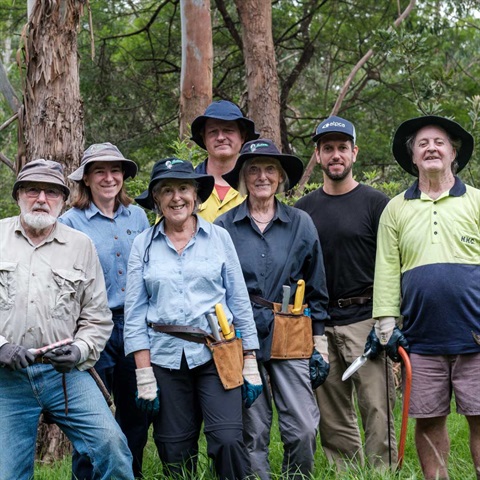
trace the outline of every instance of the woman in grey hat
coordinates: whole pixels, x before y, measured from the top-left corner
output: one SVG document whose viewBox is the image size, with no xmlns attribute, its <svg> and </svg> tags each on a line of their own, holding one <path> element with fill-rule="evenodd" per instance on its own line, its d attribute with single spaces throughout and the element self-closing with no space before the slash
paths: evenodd
<svg viewBox="0 0 480 480">
<path fill-rule="evenodd" d="M 124 183 L 124 179 L 136 177 L 137 169 L 136 163 L 124 157 L 117 147 L 110 143 L 92 144 L 84 153 L 80 167 L 68 177 L 76 182 L 76 188 L 71 203 L 73 207 L 60 217 L 61 222 L 88 235 L 95 244 L 103 270 L 114 327 L 110 338 L 95 367 L 108 391 L 113 394 L 116 409 L 115 416 L 126 437 L 133 456 L 133 470 L 136 477 L 141 477 L 143 452 L 148 436 L 149 421 L 145 413 L 136 407 L 135 399 L 136 385 L 134 359 L 125 357 L 123 339 L 124 307 L 128 259 L 134 238 L 149 226 L 145 212 L 137 206 L 132 205 L 132 199 L 127 195 Z M 83 480 L 92 478 L 92 465 L 87 457 L 79 455 L 73 451 L 72 471 L 77 478 Z"/>
<path fill-rule="evenodd" d="M 214 184 L 213 176 L 195 173 L 191 163 L 177 158 L 168 158 L 157 162 L 153 168 L 148 189 L 136 199 L 139 204 L 160 214 L 161 221 L 135 238 L 129 262 L 126 300 L 125 351 L 135 357 L 139 404 L 147 410 L 157 414 L 153 421 L 155 442 L 166 475 L 195 477 L 198 453 L 198 442 L 202 421 L 207 442 L 207 455 L 213 459 L 216 472 L 221 479 L 233 480 L 246 478 L 250 470 L 242 434 L 242 373 L 246 381 L 244 390 L 253 397 L 261 392 L 258 370 L 242 372 L 241 347 L 238 353 L 238 383 L 227 389 L 204 341 L 207 335 L 219 336 L 217 321 L 209 315 L 223 311 L 228 322 L 224 327 L 233 336 L 231 323 L 240 331 L 245 351 L 258 349 L 258 341 L 249 300 L 235 248 L 227 232 L 197 216 L 197 206 L 211 194 Z"/>
<path fill-rule="evenodd" d="M 329 368 L 327 342 L 324 332 L 324 323 L 328 301 L 322 253 L 316 229 L 309 215 L 302 211 L 288 206 L 276 199 L 275 195 L 295 186 L 303 172 L 303 165 L 300 159 L 292 155 L 281 154 L 270 139 L 258 139 L 245 144 L 233 170 L 223 176 L 231 186 L 247 196 L 246 201 L 218 218 L 215 223 L 222 226 L 230 233 L 238 254 L 252 304 L 260 342 L 260 349 L 257 357 L 265 391 L 270 393 L 260 397 L 250 409 L 244 411 L 244 434 L 253 472 L 263 480 L 270 480 L 269 451 L 270 432 L 273 418 L 272 398 L 276 406 L 284 450 L 283 473 L 288 479 L 303 478 L 312 472 L 319 418 L 319 414 L 313 390 L 325 381 Z M 311 312 L 304 312 L 304 293 Z M 292 311 L 291 300 L 295 296 L 297 303 Z M 277 332 L 286 332 L 284 336 Z"/>
</svg>

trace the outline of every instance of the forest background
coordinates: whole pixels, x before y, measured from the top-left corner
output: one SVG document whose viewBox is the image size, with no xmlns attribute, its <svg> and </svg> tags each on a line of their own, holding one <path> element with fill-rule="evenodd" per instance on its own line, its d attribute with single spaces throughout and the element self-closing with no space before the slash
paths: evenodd
<svg viewBox="0 0 480 480">
<path fill-rule="evenodd" d="M 480 94 L 480 6 L 478 0 L 387 0 L 380 2 L 368 0 L 210 0 L 213 57 L 211 63 L 211 100 L 224 98 L 239 104 L 245 114 L 253 118 L 263 136 L 272 131 L 267 128 L 268 121 L 277 128 L 283 152 L 296 154 L 307 164 L 313 152 L 311 137 L 316 125 L 333 112 L 355 123 L 360 150 L 355 172 L 357 179 L 380 187 L 391 196 L 406 187 L 413 180 L 397 166 L 391 153 L 391 138 L 396 128 L 403 120 L 423 114 L 436 114 L 450 117 L 463 125 L 479 140 Z M 156 160 L 177 154 L 197 162 L 205 157 L 204 152 L 186 142 L 188 129 L 180 136 L 182 61 L 182 27 L 187 3 L 210 4 L 185 0 L 97 0 L 93 2 L 66 0 L 36 0 L 44 4 L 65 4 L 65 9 L 80 3 L 84 6 L 78 29 L 78 59 L 85 147 L 92 143 L 109 141 L 117 145 L 126 156 L 138 162 L 142 173 L 129 189 L 135 194 L 145 186 L 152 166 Z M 0 217 L 16 214 L 17 210 L 10 193 L 19 146 L 17 121 L 10 121 L 16 113 L 7 94 L 14 94 L 21 104 L 25 85 L 25 25 L 27 21 L 27 1 L 0 0 L 0 43 L 1 47 L 0 98 Z M 264 95 L 273 105 L 273 115 L 268 105 L 259 111 L 251 86 L 251 70 L 246 59 L 250 36 L 256 33 L 252 22 L 267 13 L 272 19 L 273 58 L 277 76 L 262 86 Z M 478 186 L 480 171 L 477 152 L 461 176 L 468 183 Z M 315 168 L 306 189 L 316 187 L 322 175 Z M 398 26 L 393 25 L 408 6 L 414 7 Z M 249 18 L 240 10 L 248 8 Z"/>
<path fill-rule="evenodd" d="M 140 165 L 140 176 L 127 186 L 133 196 L 146 187 L 153 162 L 174 154 L 199 163 L 206 153 L 188 142 L 188 120 L 201 113 L 209 102 L 222 98 L 236 102 L 255 123 L 260 134 L 274 138 L 285 153 L 294 153 L 308 165 L 314 148 L 310 138 L 317 124 L 334 112 L 356 125 L 359 153 L 355 171 L 356 179 L 378 187 L 392 197 L 413 181 L 396 163 L 391 153 L 391 137 L 402 120 L 425 114 L 443 115 L 458 121 L 480 142 L 480 4 L 479 0 L 247 0 L 0 0 L 0 218 L 18 214 L 18 209 L 10 194 L 16 171 L 23 161 L 29 161 L 28 148 L 48 157 L 51 145 L 25 141 L 30 133 L 23 120 L 40 98 L 28 80 L 29 61 L 39 59 L 31 54 L 32 41 L 46 42 L 49 22 L 75 10 L 74 56 L 79 65 L 73 82 L 79 83 L 79 96 L 72 110 L 77 111 L 76 134 L 68 159 L 52 157 L 67 164 L 69 172 L 78 165 L 82 149 L 93 143 L 109 141 Z M 193 18 L 198 44 L 190 43 L 191 54 L 206 62 L 207 77 L 195 78 L 195 73 L 186 71 L 186 5 L 208 10 L 208 17 Z M 479 154 L 475 151 L 472 160 L 460 176 L 468 183 L 480 188 Z M 313 169 L 304 191 L 296 190 L 295 197 L 319 185 L 322 176 L 319 169 Z M 56 49 L 44 44 L 46 56 L 65 53 L 68 45 L 57 45 L 64 37 L 51 37 Z M 68 110 L 70 99 L 68 89 L 55 100 L 58 111 Z M 36 3 L 37 30 L 26 28 L 28 13 Z M 192 85 L 187 113 L 184 102 L 188 91 L 188 72 Z M 207 93 L 193 87 L 201 79 Z M 36 114 L 41 123 L 43 112 L 49 118 L 42 105 Z M 211 58 L 198 54 L 211 48 Z M 254 77 L 259 71 L 265 75 L 260 81 Z"/>
</svg>

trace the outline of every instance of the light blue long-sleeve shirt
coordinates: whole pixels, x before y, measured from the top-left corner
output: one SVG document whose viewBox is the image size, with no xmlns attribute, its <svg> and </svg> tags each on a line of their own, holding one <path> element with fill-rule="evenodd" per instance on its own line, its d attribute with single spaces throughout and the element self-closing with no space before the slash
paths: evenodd
<svg viewBox="0 0 480 480">
<path fill-rule="evenodd" d="M 182 254 L 178 254 L 164 231 L 164 222 L 143 232 L 134 241 L 128 264 L 127 289 L 125 307 L 125 327 L 124 331 L 125 351 L 127 355 L 140 350 L 150 350 L 151 362 L 164 368 L 179 369 L 183 352 L 190 369 L 203 364 L 211 359 L 211 353 L 205 345 L 183 340 L 165 333 L 155 332 L 146 322 L 174 325 L 185 325 L 198 327 L 210 333 L 211 329 L 205 314 L 214 313 L 214 304 L 221 303 L 230 324 L 233 320 L 236 329 L 241 331 L 244 349 L 258 349 L 259 345 L 250 302 L 236 250 L 227 231 L 197 216 L 197 230 Z M 147 263 L 145 260 L 145 252 L 151 241 Z"/>
<path fill-rule="evenodd" d="M 109 306 L 110 309 L 120 308 L 124 306 L 128 260 L 133 241 L 137 235 L 149 227 L 148 219 L 143 209 L 132 204 L 127 207 L 120 205 L 112 219 L 104 215 L 92 201 L 90 207 L 85 209 L 72 208 L 66 212 L 59 218 L 60 222 L 84 233 L 91 238 L 96 248 L 104 274 Z"/>
</svg>

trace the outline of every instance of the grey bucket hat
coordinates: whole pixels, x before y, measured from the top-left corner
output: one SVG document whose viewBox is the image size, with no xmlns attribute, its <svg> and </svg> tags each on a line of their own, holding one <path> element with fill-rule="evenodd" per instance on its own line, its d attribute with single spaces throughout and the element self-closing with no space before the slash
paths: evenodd
<svg viewBox="0 0 480 480">
<path fill-rule="evenodd" d="M 121 161 L 124 169 L 124 179 L 133 178 L 137 175 L 138 168 L 137 164 L 133 161 L 125 158 L 118 148 L 114 145 L 106 141 L 105 143 L 93 144 L 87 148 L 83 154 L 80 167 L 68 176 L 68 178 L 77 182 L 82 181 L 87 165 L 94 162 L 112 162 Z"/>
<path fill-rule="evenodd" d="M 70 193 L 70 189 L 66 186 L 63 167 L 60 163 L 52 160 L 38 159 L 28 163 L 21 169 L 13 186 L 12 195 L 15 200 L 17 200 L 16 193 L 23 183 L 34 182 L 39 182 L 46 183 L 61 187 L 66 197 L 68 197 Z"/>
</svg>

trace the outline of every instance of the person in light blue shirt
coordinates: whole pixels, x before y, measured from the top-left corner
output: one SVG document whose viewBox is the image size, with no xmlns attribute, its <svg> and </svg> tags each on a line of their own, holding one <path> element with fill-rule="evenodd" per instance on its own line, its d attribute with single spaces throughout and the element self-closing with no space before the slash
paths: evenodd
<svg viewBox="0 0 480 480">
<path fill-rule="evenodd" d="M 80 167 L 68 177 L 78 183 L 72 203 L 73 207 L 60 217 L 61 222 L 88 235 L 95 245 L 104 274 L 109 306 L 111 310 L 114 323 L 114 329 L 95 368 L 109 392 L 113 394 L 116 408 L 115 417 L 126 437 L 133 456 L 133 470 L 136 478 L 141 477 L 143 452 L 148 436 L 149 421 L 145 413 L 136 407 L 135 397 L 136 387 L 134 359 L 125 357 L 123 340 L 124 307 L 127 273 L 127 263 L 134 238 L 150 226 L 144 210 L 133 205 L 125 190 L 124 180 L 137 174 L 137 165 L 131 160 L 125 158 L 115 145 L 108 143 L 91 145 L 84 153 Z M 73 451 L 72 468 L 74 478 L 81 480 L 90 480 L 93 474 L 90 459 Z"/>
<path fill-rule="evenodd" d="M 176 158 L 162 159 L 154 165 L 148 190 L 135 199 L 139 204 L 160 214 L 162 219 L 154 226 L 139 235 L 134 241 L 129 260 L 125 308 L 126 318 L 124 334 L 126 355 L 134 355 L 137 368 L 138 403 L 146 409 L 157 414 L 153 421 L 155 441 L 165 474 L 180 476 L 186 472 L 194 476 L 197 464 L 198 442 L 202 420 L 207 443 L 207 455 L 213 459 L 216 472 L 221 479 L 244 479 L 251 472 L 242 434 L 242 391 L 261 393 L 261 383 L 255 360 L 251 362 L 259 345 L 251 307 L 240 264 L 231 238 L 225 230 L 206 221 L 196 214 L 199 203 L 209 197 L 214 185 L 213 176 L 194 173 L 192 163 Z M 209 348 L 202 341 L 202 336 L 193 337 L 190 332 L 195 328 L 209 334 L 214 333 L 206 316 L 213 312 L 216 304 L 221 304 L 229 323 L 241 332 L 245 357 L 243 372 L 245 386 L 226 390 L 221 382 Z M 182 330 L 183 338 L 168 332 L 168 326 Z"/>
</svg>

